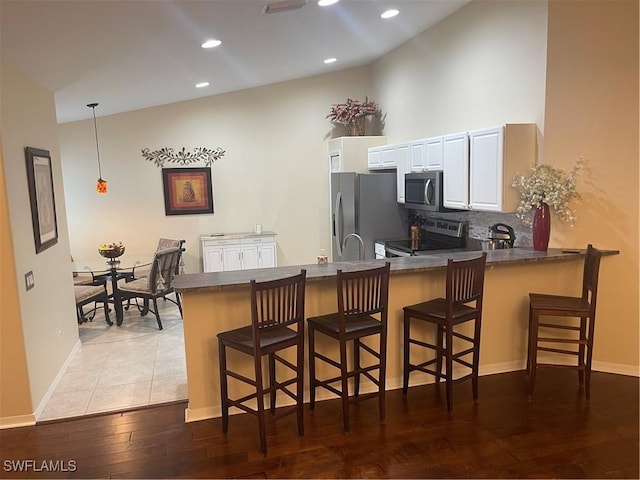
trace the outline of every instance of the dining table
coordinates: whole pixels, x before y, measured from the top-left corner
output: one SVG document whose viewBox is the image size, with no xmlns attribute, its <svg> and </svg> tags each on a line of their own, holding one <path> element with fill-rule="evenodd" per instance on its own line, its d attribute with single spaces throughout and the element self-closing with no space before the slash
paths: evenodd
<svg viewBox="0 0 640 480">
<path fill-rule="evenodd" d="M 123 280 L 127 282 L 137 278 L 135 270 L 150 267 L 153 261 L 153 256 L 138 255 L 125 253 L 122 256 L 114 258 L 105 258 L 96 253 L 96 258 L 91 258 L 76 260 L 72 261 L 72 266 L 74 277 L 84 273 L 90 273 L 94 281 L 103 282 L 110 282 L 111 286 L 111 292 L 109 295 L 110 302 L 113 303 L 116 316 L 116 324 L 121 327 L 124 316 L 124 308 L 119 294 L 118 281 Z"/>
</svg>

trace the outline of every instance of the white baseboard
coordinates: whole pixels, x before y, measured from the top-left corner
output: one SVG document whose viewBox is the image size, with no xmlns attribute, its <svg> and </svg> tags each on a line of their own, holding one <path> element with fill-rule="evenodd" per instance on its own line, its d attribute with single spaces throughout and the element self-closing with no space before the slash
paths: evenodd
<svg viewBox="0 0 640 480">
<path fill-rule="evenodd" d="M 592 370 L 595 371 L 607 373 L 617 374 L 629 376 L 640 377 L 640 367 L 638 366 L 617 364 L 605 362 L 592 362 Z"/>
<path fill-rule="evenodd" d="M 0 417 L 0 430 L 3 429 L 15 428 L 20 427 L 31 426 L 36 424 L 36 420 L 35 415 L 31 414 L 26 415 L 22 415 L 9 417 Z"/>
<path fill-rule="evenodd" d="M 37 421 L 41 416 L 47 403 L 48 403 L 65 373 L 69 365 L 82 344 L 80 340 L 78 339 L 53 381 L 45 393 L 33 415 Z"/>
</svg>

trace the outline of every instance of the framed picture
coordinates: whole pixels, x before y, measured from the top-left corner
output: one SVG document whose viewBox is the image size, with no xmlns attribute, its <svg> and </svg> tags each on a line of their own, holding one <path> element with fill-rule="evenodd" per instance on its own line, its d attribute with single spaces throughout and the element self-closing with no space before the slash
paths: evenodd
<svg viewBox="0 0 640 480">
<path fill-rule="evenodd" d="M 174 215 L 197 214 L 213 213 L 213 206 L 212 183 L 211 169 L 208 166 L 203 168 L 170 168 L 162 169 L 165 207 L 165 211 L 166 215 Z"/>
<path fill-rule="evenodd" d="M 27 167 L 27 174 L 36 254 L 56 244 L 58 240 L 57 222 L 52 171 L 51 157 L 48 151 L 26 146 L 25 151 Z"/>
</svg>

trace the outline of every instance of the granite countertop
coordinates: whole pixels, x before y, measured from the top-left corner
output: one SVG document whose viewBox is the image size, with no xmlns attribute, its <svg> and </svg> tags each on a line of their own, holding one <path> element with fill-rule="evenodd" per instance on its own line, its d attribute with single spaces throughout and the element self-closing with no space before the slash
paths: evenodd
<svg viewBox="0 0 640 480">
<path fill-rule="evenodd" d="M 330 263 L 322 265 L 314 264 L 289 266 L 226 272 L 183 274 L 176 277 L 173 286 L 178 291 L 186 291 L 196 289 L 218 289 L 241 285 L 248 285 L 253 278 L 259 282 L 298 274 L 303 267 L 307 272 L 306 277 L 308 281 L 318 280 L 335 277 L 338 269 L 349 271 L 379 267 L 386 261 L 391 262 L 391 275 L 409 272 L 437 270 L 445 268 L 449 257 L 458 260 L 474 258 L 483 253 L 478 251 L 457 251 L 457 252 L 374 260 Z M 546 252 L 535 251 L 530 248 L 514 248 L 510 249 L 493 250 L 487 252 L 487 265 L 490 266 L 536 262 L 566 261 L 585 254 L 585 250 L 551 248 Z M 618 250 L 604 250 L 603 255 L 613 255 L 620 254 Z"/>
</svg>

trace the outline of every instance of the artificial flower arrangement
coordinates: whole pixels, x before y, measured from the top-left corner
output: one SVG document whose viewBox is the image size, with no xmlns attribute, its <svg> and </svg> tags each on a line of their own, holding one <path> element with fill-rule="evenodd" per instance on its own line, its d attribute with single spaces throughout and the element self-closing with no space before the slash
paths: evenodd
<svg viewBox="0 0 640 480">
<path fill-rule="evenodd" d="M 521 199 L 516 211 L 516 215 L 524 224 L 531 225 L 533 221 L 529 214 L 531 210 L 536 208 L 545 203 L 553 208 L 560 219 L 567 221 L 570 225 L 574 225 L 577 217 L 569 205 L 572 200 L 580 198 L 576 188 L 577 176 L 584 164 L 584 158 L 580 157 L 573 168 L 566 177 L 563 169 L 547 164 L 540 164 L 531 168 L 531 173 L 527 176 L 516 174 L 513 181 L 512 186 L 520 189 Z"/>
<path fill-rule="evenodd" d="M 367 116 L 376 115 L 379 113 L 379 106 L 373 101 L 369 101 L 366 96 L 364 102 L 347 98 L 346 103 L 332 105 L 330 112 L 326 117 L 332 122 L 345 125 L 350 135 L 364 135 L 364 121 Z"/>
</svg>

